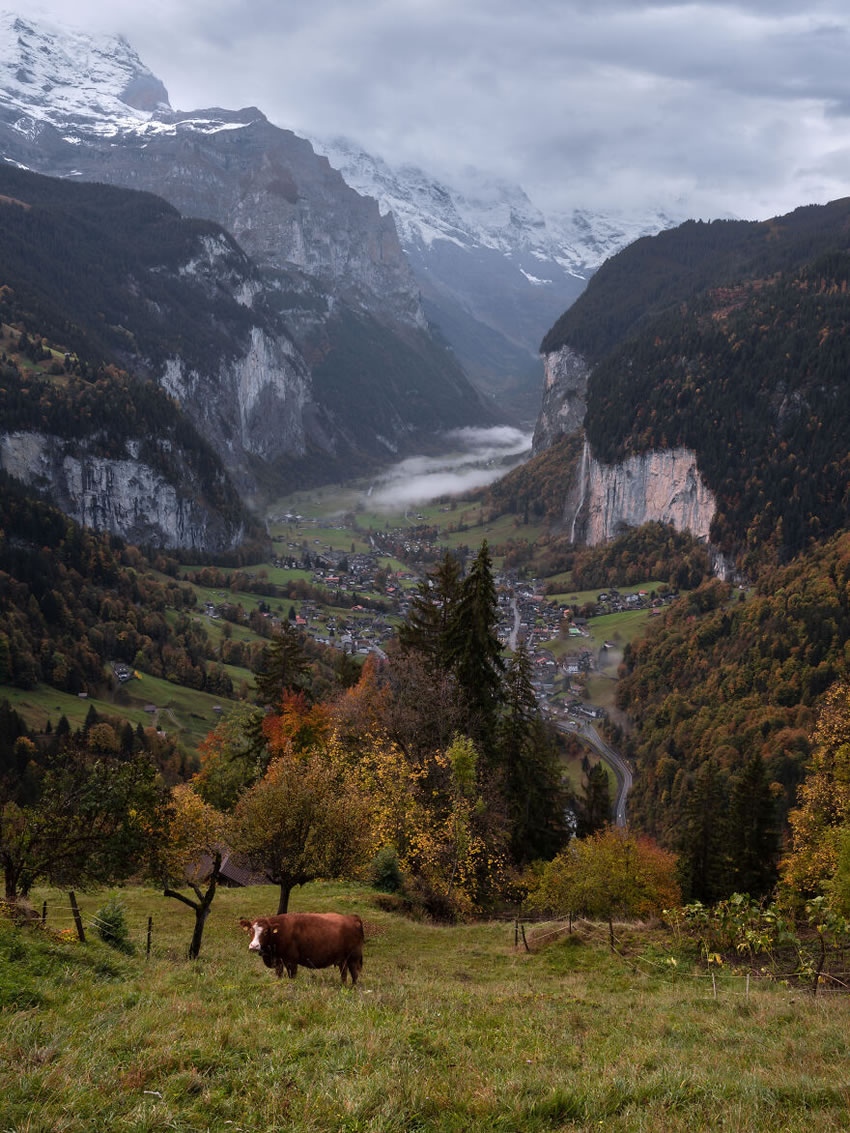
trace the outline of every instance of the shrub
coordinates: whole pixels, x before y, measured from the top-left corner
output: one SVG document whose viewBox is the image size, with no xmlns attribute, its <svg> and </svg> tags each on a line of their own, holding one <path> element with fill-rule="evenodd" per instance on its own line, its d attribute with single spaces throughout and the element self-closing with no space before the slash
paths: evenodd
<svg viewBox="0 0 850 1133">
<path fill-rule="evenodd" d="M 370 865 L 369 873 L 371 883 L 375 889 L 387 893 L 397 893 L 403 888 L 403 877 L 395 849 L 391 846 L 385 846 L 375 856 Z"/>
<path fill-rule="evenodd" d="M 99 935 L 104 942 L 122 952 L 130 954 L 134 951 L 134 947 L 129 939 L 129 931 L 126 921 L 124 904 L 117 898 L 112 895 L 105 904 L 98 909 L 95 915 L 95 926 Z"/>
</svg>

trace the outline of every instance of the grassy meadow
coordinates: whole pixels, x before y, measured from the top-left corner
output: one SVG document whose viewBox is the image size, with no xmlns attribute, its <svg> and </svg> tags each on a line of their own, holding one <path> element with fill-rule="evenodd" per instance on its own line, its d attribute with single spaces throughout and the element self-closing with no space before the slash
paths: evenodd
<svg viewBox="0 0 850 1133">
<path fill-rule="evenodd" d="M 293 908 L 359 912 L 366 923 L 365 966 L 358 989 L 341 988 L 335 971 L 300 971 L 295 981 L 279 980 L 251 954 L 235 919 L 275 908 L 272 889 L 224 890 L 217 895 L 198 962 L 183 960 L 191 932 L 192 912 L 148 889 L 122 889 L 137 954 L 127 957 L 93 938 L 85 945 L 35 929 L 17 929 L 0 917 L 0 1129 L 17 1133 L 66 1133 L 95 1130 L 268 1131 L 536 1131 L 551 1130 L 670 1131 L 719 1130 L 811 1133 L 848 1128 L 850 1001 L 753 979 L 747 999 L 743 979 L 719 974 L 717 988 L 683 956 L 675 967 L 662 929 L 619 928 L 624 958 L 605 951 L 604 933 L 582 924 L 572 936 L 551 935 L 551 925 L 529 928 L 532 952 L 514 948 L 513 925 L 487 922 L 446 928 L 416 923 L 377 907 L 372 889 L 322 883 L 296 892 Z M 69 930 L 71 922 L 62 894 L 33 892 L 34 906 L 49 896 L 48 928 Z M 143 957 L 147 915 L 154 916 L 153 955 Z M 83 896 L 83 915 L 92 916 L 105 894 Z"/>
</svg>

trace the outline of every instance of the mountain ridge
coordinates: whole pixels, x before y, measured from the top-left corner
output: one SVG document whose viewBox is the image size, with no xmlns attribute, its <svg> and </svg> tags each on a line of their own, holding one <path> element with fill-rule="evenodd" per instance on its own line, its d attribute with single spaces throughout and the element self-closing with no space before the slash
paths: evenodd
<svg viewBox="0 0 850 1133">
<path fill-rule="evenodd" d="M 536 385 L 539 375 L 538 342 L 562 309 L 578 297 L 590 276 L 607 257 L 635 239 L 676 223 L 676 219 L 660 210 L 640 216 L 595 213 L 578 207 L 567 213 L 543 212 L 520 186 L 479 173 L 469 173 L 468 185 L 463 189 L 412 165 L 393 166 L 346 138 L 310 138 L 315 150 L 325 154 L 352 187 L 378 201 L 382 213 L 391 213 L 422 292 L 426 313 L 440 328 L 470 373 L 487 386 L 507 367 Z"/>
</svg>

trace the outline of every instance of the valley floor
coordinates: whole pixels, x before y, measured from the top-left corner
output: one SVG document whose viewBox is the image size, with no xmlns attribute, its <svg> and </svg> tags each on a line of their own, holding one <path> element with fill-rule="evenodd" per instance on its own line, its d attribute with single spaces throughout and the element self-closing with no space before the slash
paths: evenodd
<svg viewBox="0 0 850 1133">
<path fill-rule="evenodd" d="M 482 923 L 449 928 L 418 924 L 377 908 L 374 890 L 324 883 L 295 894 L 294 908 L 359 912 L 368 926 L 363 977 L 357 990 L 340 988 L 336 971 L 300 971 L 295 981 L 278 981 L 248 950 L 236 918 L 267 913 L 277 900 L 271 888 L 224 890 L 217 895 L 198 962 L 184 960 L 192 914 L 150 889 L 122 889 L 137 954 L 126 958 L 95 939 L 85 945 L 0 921 L 0 1129 L 32 1133 L 114 1130 L 377 1131 L 605 1130 L 616 1131 L 820 1131 L 846 1129 L 849 1095 L 844 1071 L 850 1051 L 850 1001 L 753 979 L 748 997 L 743 978 L 721 973 L 716 985 L 682 956 L 672 965 L 669 939 L 661 929 L 622 928 L 618 933 L 628 960 L 605 951 L 604 934 L 585 928 L 569 937 L 537 925 L 528 930 L 533 951 L 514 948 L 514 924 Z M 72 928 L 64 896 L 38 892 L 33 904 L 49 899 L 47 928 Z M 152 957 L 143 957 L 147 916 L 154 916 Z M 83 913 L 90 918 L 105 898 L 103 894 L 83 898 Z"/>
</svg>

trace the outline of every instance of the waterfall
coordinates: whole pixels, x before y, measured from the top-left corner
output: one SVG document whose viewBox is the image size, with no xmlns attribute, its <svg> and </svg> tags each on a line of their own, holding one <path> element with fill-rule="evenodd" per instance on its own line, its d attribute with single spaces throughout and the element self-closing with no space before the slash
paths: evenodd
<svg viewBox="0 0 850 1133">
<path fill-rule="evenodd" d="M 589 452 L 589 444 L 585 436 L 580 464 L 579 477 L 579 488 L 578 501 L 571 525 L 570 538 L 571 543 L 575 543 L 575 534 L 576 524 L 580 513 L 584 505 L 587 489 L 587 471 Z"/>
</svg>

